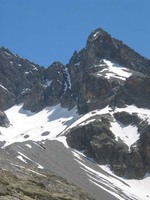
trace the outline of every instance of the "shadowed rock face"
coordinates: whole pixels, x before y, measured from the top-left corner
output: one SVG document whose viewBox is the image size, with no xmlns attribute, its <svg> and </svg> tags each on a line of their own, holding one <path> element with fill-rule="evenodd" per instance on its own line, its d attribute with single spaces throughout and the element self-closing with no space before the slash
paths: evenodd
<svg viewBox="0 0 150 200">
<path fill-rule="evenodd" d="M 65 71 L 65 66 L 58 62 L 55 62 L 47 68 L 47 69 L 19 57 L 13 54 L 7 49 L 1 47 L 0 52 L 0 109 L 4 110 L 9 108 L 17 103 L 24 103 L 24 109 L 31 110 L 29 111 L 35 112 L 39 111 L 45 107 L 55 105 L 60 103 L 60 99 L 63 99 L 63 94 L 66 89 L 67 91 L 68 85 L 65 86 L 66 82 Z"/>
<path fill-rule="evenodd" d="M 141 123 L 138 130 L 140 134 L 140 140 L 138 141 L 138 145 L 141 157 L 142 157 L 143 161 L 144 164 L 147 171 L 150 172 L 150 125 L 146 122 L 142 122 L 144 123 Z"/>
<path fill-rule="evenodd" d="M 149 95 L 150 97 L 149 89 L 149 85 L 145 82 L 149 83 L 150 65 L 150 61 L 138 54 L 118 40 L 113 38 L 107 33 L 101 29 L 98 29 L 93 32 L 89 36 L 87 41 L 86 48 L 81 50 L 80 52 L 75 52 L 69 62 L 68 69 L 71 78 L 72 88 L 71 86 L 72 97 L 76 100 L 78 107 L 80 113 L 85 113 L 91 110 L 98 108 L 102 108 L 109 104 L 111 106 L 115 106 L 122 107 L 126 104 L 134 104 L 140 107 L 149 107 Z M 111 78 L 112 79 L 107 79 L 103 76 L 96 75 L 107 66 L 103 64 L 103 59 L 109 60 L 122 66 L 132 71 L 131 72 L 132 76 L 123 81 Z M 147 85 L 145 88 L 142 86 Z"/>
<path fill-rule="evenodd" d="M 5 88 L 0 85 L 0 98 L 1 96 L 0 101 L 0 109 L 4 109 L 3 110 L 7 109 L 13 105 L 15 104 L 15 95 L 12 93 L 11 93 Z"/>
<path fill-rule="evenodd" d="M 67 134 L 67 141 L 70 146 L 78 150 L 84 151 L 85 155 L 86 155 L 94 159 L 97 163 L 110 165 L 111 169 L 118 175 L 128 178 L 139 178 L 143 177 L 146 173 L 150 171 L 149 154 L 150 156 L 149 125 L 139 124 L 140 139 L 138 140 L 136 150 L 133 146 L 129 152 L 128 147 L 122 140 L 116 141 L 114 135 L 109 129 L 110 125 L 109 120 L 105 118 L 101 121 L 95 121 L 90 123 L 86 125 L 78 126 L 70 130 Z M 125 122 L 123 116 L 122 118 L 123 113 L 120 114 L 121 118 L 118 118 L 118 113 L 116 113 L 118 119 L 126 125 L 128 124 L 128 118 Z M 135 116 L 129 116 L 133 119 L 130 123 L 133 123 L 135 119 Z M 139 121 L 136 116 L 136 120 L 135 122 Z"/>
<path fill-rule="evenodd" d="M 131 124 L 132 125 L 138 125 L 141 121 L 139 117 L 138 118 L 137 114 L 130 114 L 124 111 L 123 112 L 119 112 L 115 113 L 114 114 L 115 119 L 120 122 L 123 126 L 127 126 Z"/>
<path fill-rule="evenodd" d="M 22 177 L 14 175 L 13 173 L 6 171 L 4 171 L 0 170 L 0 200 L 53 200 L 68 200 L 66 199 L 75 200 L 92 200 L 92 198 L 88 197 L 83 191 L 64 179 L 54 175 L 46 174 L 34 173 L 30 171 L 24 169 L 22 172 L 23 176 Z"/>
<path fill-rule="evenodd" d="M 136 107 L 141 107 L 150 108 L 150 77 L 144 77 L 132 76 L 134 77 L 130 77 L 126 82 L 124 87 L 126 91 L 127 95 L 126 93 L 125 99 L 128 105 L 129 104 L 134 104 L 138 106 Z"/>
<path fill-rule="evenodd" d="M 7 128 L 10 124 L 9 120 L 6 115 L 3 111 L 0 111 L 0 126 L 5 127 Z"/>
<path fill-rule="evenodd" d="M 93 32 L 92 32 L 88 38 L 86 46 L 85 55 L 85 60 L 86 64 L 90 67 L 94 64 L 98 63 L 100 59 L 107 59 L 131 69 L 144 73 L 150 73 L 150 69 L 149 68 L 150 64 L 149 60 L 143 57 L 130 48 L 124 44 L 123 43 L 123 42 L 111 37 L 108 33 L 101 29 L 98 29 Z"/>
</svg>

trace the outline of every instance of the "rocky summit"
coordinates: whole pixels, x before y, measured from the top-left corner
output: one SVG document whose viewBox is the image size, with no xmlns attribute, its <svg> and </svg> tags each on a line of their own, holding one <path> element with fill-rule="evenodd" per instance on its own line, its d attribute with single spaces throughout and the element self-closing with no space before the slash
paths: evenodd
<svg viewBox="0 0 150 200">
<path fill-rule="evenodd" d="M 104 199 L 134 199 L 149 200 L 150 194 L 147 186 L 150 182 L 149 176 L 150 172 L 150 60 L 142 56 L 129 47 L 100 28 L 90 33 L 85 48 L 78 52 L 76 50 L 66 65 L 57 61 L 53 63 L 47 68 L 35 64 L 14 54 L 6 48 L 0 47 L 0 161 L 0 199 L 3 200 L 55 199 L 95 199 L 99 200 Z M 143 184 L 144 186 L 143 192 L 134 192 L 139 191 Z M 82 189 L 76 188 L 75 184 Z M 137 185 L 136 178 L 139 181 Z"/>
</svg>

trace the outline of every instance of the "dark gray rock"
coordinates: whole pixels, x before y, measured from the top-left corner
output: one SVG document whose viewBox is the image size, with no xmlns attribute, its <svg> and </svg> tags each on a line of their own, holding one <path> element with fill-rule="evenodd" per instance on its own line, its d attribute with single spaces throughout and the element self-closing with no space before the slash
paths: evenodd
<svg viewBox="0 0 150 200">
<path fill-rule="evenodd" d="M 10 123 L 9 119 L 8 119 L 6 114 L 2 111 L 0 111 L 0 126 L 3 127 L 7 127 L 5 128 L 9 127 Z"/>
<path fill-rule="evenodd" d="M 90 123 L 86 125 L 76 127 L 71 130 L 67 135 L 67 141 L 70 146 L 79 150 L 84 150 L 85 154 L 95 159 L 98 163 L 103 164 L 112 164 L 119 161 L 120 157 L 121 155 L 122 157 L 123 152 L 128 151 L 128 147 L 120 141 L 118 142 L 116 141 L 114 136 L 112 132 L 110 131 L 109 126 L 110 126 L 109 122 L 106 118 L 102 118 L 102 121 L 95 121 Z"/>
<path fill-rule="evenodd" d="M 129 78 L 128 78 L 124 86 L 124 89 L 126 93 L 124 96 L 124 98 L 127 104 L 134 104 L 138 107 L 150 108 L 150 77 L 132 76 Z"/>
<path fill-rule="evenodd" d="M 95 121 L 90 123 L 86 125 L 78 126 L 70 130 L 67 134 L 67 141 L 68 145 L 75 149 L 84 151 L 85 155 L 90 157 L 94 159 L 97 163 L 102 164 L 106 164 L 110 166 L 114 173 L 120 176 L 128 178 L 142 178 L 146 173 L 150 171 L 150 167 L 149 158 L 150 152 L 149 129 L 149 125 L 145 126 L 140 124 L 139 127 L 139 131 L 141 135 L 136 148 L 133 146 L 129 152 L 128 146 L 120 140 L 116 141 L 114 136 L 112 132 L 111 132 L 109 128 L 110 126 L 108 118 L 102 118 L 102 121 Z M 124 122 L 127 126 L 128 120 Z"/>
<path fill-rule="evenodd" d="M 145 74 L 150 73 L 150 61 L 137 53 L 132 49 L 125 45 L 123 42 L 111 37 L 108 33 L 101 29 L 97 29 L 91 33 L 87 41 L 85 53 L 85 57 L 87 66 L 91 67 L 94 64 L 99 63 L 100 59 L 105 59 L 103 58 L 110 60 L 123 66 L 140 72 L 145 73 Z"/>
<path fill-rule="evenodd" d="M 65 75 L 66 73 L 65 66 L 59 62 L 55 62 L 47 68 L 44 68 L 29 61 L 13 54 L 7 49 L 1 47 L 0 52 L 0 109 L 4 110 L 16 104 L 23 103 L 25 109 L 35 112 L 39 111 L 45 107 L 54 105 L 59 104 L 63 96 L 68 89 L 69 85 L 67 85 L 67 80 Z M 65 106 L 67 107 L 69 103 Z"/>
<path fill-rule="evenodd" d="M 20 58 L 20 57 L 13 54 L 7 49 L 1 47 L 0 52 L 0 85 L 4 86 L 0 88 L 0 94 L 1 98 L 0 107 L 2 109 L 6 109 L 17 103 L 23 103 L 23 98 L 21 98 L 22 94 L 26 91 L 31 89 L 37 82 L 41 82 L 42 80 L 42 74 L 43 68 L 27 60 Z"/>
<path fill-rule="evenodd" d="M 115 113 L 114 114 L 115 119 L 125 126 L 127 126 L 131 124 L 132 125 L 138 125 L 141 121 L 141 119 L 136 115 L 138 114 L 130 114 L 124 111 L 123 112 L 119 112 Z"/>
<path fill-rule="evenodd" d="M 5 87 L 0 84 L 0 109 L 4 110 L 10 108 L 11 106 L 15 104 L 16 100 L 15 95 L 11 92 L 8 91 Z"/>
<path fill-rule="evenodd" d="M 140 134 L 140 138 L 138 142 L 138 146 L 140 154 L 143 160 L 143 162 L 145 166 L 147 172 L 150 172 L 150 124 L 149 124 L 145 121 L 141 123 L 138 129 L 138 130 Z"/>
</svg>

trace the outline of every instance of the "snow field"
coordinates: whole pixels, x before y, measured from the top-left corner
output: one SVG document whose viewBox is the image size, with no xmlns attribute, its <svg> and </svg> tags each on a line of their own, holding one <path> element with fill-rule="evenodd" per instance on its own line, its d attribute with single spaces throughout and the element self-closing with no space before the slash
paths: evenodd
<svg viewBox="0 0 150 200">
<path fill-rule="evenodd" d="M 55 106 L 46 108 L 41 111 L 37 113 L 32 113 L 28 111 L 26 111 L 22 109 L 22 105 L 16 105 L 9 109 L 5 112 L 8 117 L 10 121 L 11 125 L 9 128 L 0 127 L 0 131 L 1 133 L 0 137 L 0 141 L 4 141 L 6 142 L 4 146 L 4 147 L 16 142 L 23 142 L 28 140 L 39 141 L 45 140 L 48 139 L 54 139 L 59 134 L 70 124 L 75 120 L 78 118 L 77 109 L 75 108 L 69 111 L 66 109 L 60 107 L 60 105 Z"/>
<path fill-rule="evenodd" d="M 103 59 L 103 61 L 107 66 L 107 67 L 100 71 L 99 71 L 97 75 L 99 76 L 103 76 L 108 79 L 113 78 L 121 79 L 121 80 L 125 81 L 127 77 L 128 78 L 133 74 L 129 71 L 130 70 L 124 67 L 121 67 L 120 65 L 113 63 L 112 62 L 105 59 Z M 100 65 L 101 67 L 101 64 Z"/>
</svg>

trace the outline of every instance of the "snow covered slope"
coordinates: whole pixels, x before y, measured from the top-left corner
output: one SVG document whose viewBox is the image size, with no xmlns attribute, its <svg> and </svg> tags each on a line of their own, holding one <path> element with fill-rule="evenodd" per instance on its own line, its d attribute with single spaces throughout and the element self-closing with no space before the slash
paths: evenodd
<svg viewBox="0 0 150 200">
<path fill-rule="evenodd" d="M 73 127 L 82 126 L 96 120 L 98 117 L 109 113 L 109 117 L 111 122 L 111 131 L 115 134 L 116 140 L 120 139 L 126 143 L 130 150 L 130 146 L 138 140 L 139 136 L 136 126 L 129 125 L 124 127 L 114 119 L 114 113 L 125 111 L 131 114 L 136 113 L 141 119 L 146 120 L 150 123 L 150 111 L 147 109 L 140 109 L 133 105 L 125 108 L 117 108 L 113 110 L 109 107 L 99 110 L 95 110 L 82 116 L 77 114 L 77 109 L 75 108 L 69 111 L 66 109 L 62 108 L 58 105 L 46 108 L 37 113 L 32 113 L 29 111 L 22 110 L 22 105 L 16 105 L 9 109 L 5 112 L 10 120 L 11 124 L 9 128 L 0 128 L 1 135 L 0 136 L 0 141 L 5 141 L 3 148 L 7 150 L 7 147 L 14 145 L 16 158 L 13 158 L 21 162 L 20 166 L 24 167 L 30 165 L 35 165 L 37 168 L 42 170 L 47 169 L 51 169 L 46 157 L 49 147 L 45 144 L 46 140 L 57 140 L 63 143 L 66 150 L 60 150 L 61 145 L 57 145 L 58 154 L 61 151 L 65 159 L 67 160 L 65 151 L 71 152 L 74 160 L 77 162 L 78 166 L 81 170 L 79 179 L 82 178 L 82 173 L 86 175 L 90 184 L 94 184 L 98 193 L 103 190 L 109 193 L 117 199 L 123 200 L 127 199 L 134 200 L 146 200 L 150 199 L 150 194 L 148 186 L 150 185 L 150 175 L 148 174 L 141 180 L 129 180 L 121 178 L 115 175 L 110 171 L 108 166 L 100 166 L 80 152 L 69 148 L 66 142 L 64 135 Z M 60 165 L 60 167 L 64 161 L 69 166 L 70 161 L 60 159 L 58 155 L 58 160 L 53 161 Z M 62 170 L 66 177 L 68 172 Z M 53 158 L 49 158 L 49 162 L 51 162 Z M 72 166 L 70 168 L 65 170 L 72 170 Z M 12 167 L 16 164 L 12 162 Z M 74 171 L 79 171 L 76 167 Z M 38 148 L 42 149 L 39 152 Z M 51 154 L 56 154 L 56 151 Z M 55 171 L 55 168 L 51 168 Z M 74 176 L 72 175 L 72 180 Z"/>
<path fill-rule="evenodd" d="M 111 126 L 110 130 L 114 133 L 116 140 L 121 139 L 129 148 L 130 150 L 131 145 L 132 145 L 137 142 L 137 141 L 139 138 L 139 134 L 137 128 L 137 126 L 133 124 L 128 124 L 130 125 L 125 126 L 119 122 L 114 118 L 114 113 L 121 112 L 126 112 L 130 114 L 137 114 L 137 116 L 142 120 L 146 120 L 150 125 L 150 111 L 149 109 L 137 108 L 136 106 L 132 105 L 128 106 L 124 107 L 126 108 L 116 108 L 113 110 L 109 107 L 108 106 L 103 109 L 99 110 L 94 110 L 84 115 L 78 119 L 73 123 L 66 129 L 65 128 L 64 134 L 72 128 L 74 127 L 81 126 L 85 125 L 93 121 L 97 120 L 98 116 L 101 116 L 105 114 L 109 114 L 111 117 Z"/>
<path fill-rule="evenodd" d="M 114 113 L 124 111 L 131 114 L 136 113 L 142 120 L 146 120 L 150 125 L 150 110 L 146 109 L 138 108 L 134 105 L 128 106 L 125 108 L 116 108 L 115 110 L 111 110 L 111 108 L 107 106 L 106 108 L 99 110 L 95 110 L 88 113 L 82 116 L 77 114 L 77 110 L 78 109 L 74 108 L 68 112 L 68 109 L 62 108 L 59 104 L 55 106 L 48 107 L 37 113 L 33 113 L 29 111 L 23 110 L 22 105 L 16 105 L 5 111 L 6 114 L 11 124 L 9 128 L 0 127 L 0 141 L 3 142 L 5 141 L 5 146 L 9 145 L 16 142 L 21 142 L 29 140 L 40 141 L 48 139 L 52 140 L 61 134 L 62 135 L 70 129 L 76 126 L 81 126 L 91 122 L 92 121 L 96 120 L 96 117 L 105 114 L 111 114 L 112 119 L 111 124 L 111 130 L 114 134 L 117 140 L 119 138 L 126 143 L 129 147 L 136 142 L 139 138 L 139 134 L 135 125 L 129 125 L 125 127 L 115 120 L 113 116 Z"/>
<path fill-rule="evenodd" d="M 125 81 L 127 77 L 128 79 L 132 74 L 131 70 L 128 69 L 119 65 L 120 64 L 117 64 L 105 59 L 104 59 L 99 62 L 103 62 L 103 64 L 98 65 L 101 67 L 106 67 L 97 73 L 98 76 L 102 76 L 108 79 L 115 78 L 115 79 L 119 79 Z M 97 65 L 96 67 L 98 67 Z"/>
<path fill-rule="evenodd" d="M 59 134 L 69 125 L 79 117 L 77 113 L 77 109 L 75 108 L 69 111 L 65 108 L 61 108 L 60 105 L 52 106 L 53 107 L 48 107 L 37 113 L 33 113 L 29 111 L 24 110 L 22 107 L 24 105 L 20 104 L 22 105 L 17 105 L 12 107 L 5 112 L 10 121 L 11 124 L 9 128 L 6 128 L 0 127 L 0 141 L 5 142 L 5 143 L 4 147 L 13 143 L 27 141 L 27 140 L 40 141 L 48 139 L 52 139 L 56 138 L 58 134 Z"/>
</svg>

